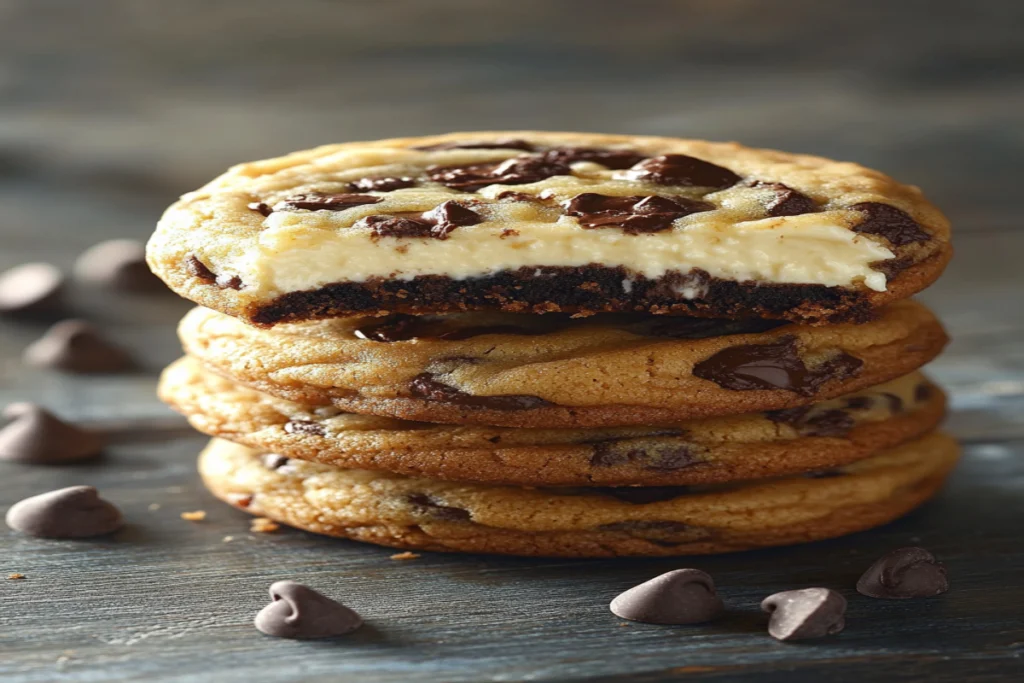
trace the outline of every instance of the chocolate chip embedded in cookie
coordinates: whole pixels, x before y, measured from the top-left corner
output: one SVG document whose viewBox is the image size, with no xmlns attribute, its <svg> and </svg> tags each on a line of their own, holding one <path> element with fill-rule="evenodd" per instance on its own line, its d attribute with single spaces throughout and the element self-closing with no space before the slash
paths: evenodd
<svg viewBox="0 0 1024 683">
<path fill-rule="evenodd" d="M 884 524 L 912 509 L 934 494 L 958 458 L 958 447 L 951 438 L 934 433 L 849 466 L 844 477 L 817 479 L 796 476 L 768 481 L 705 487 L 663 500 L 627 502 L 605 494 L 578 489 L 530 488 L 449 482 L 291 461 L 287 471 L 266 469 L 258 451 L 214 439 L 200 457 L 200 473 L 207 487 L 219 498 L 232 503 L 244 496 L 247 512 L 318 533 L 412 549 L 571 557 L 664 556 L 724 552 L 797 543 L 838 536 Z"/>
<path fill-rule="evenodd" d="M 241 165 L 171 206 L 162 219 L 148 249 L 150 266 L 178 293 L 202 305 L 266 326 L 293 321 L 389 313 L 426 314 L 480 310 L 546 313 L 642 312 L 736 319 L 755 317 L 814 323 L 866 321 L 878 307 L 920 291 L 939 275 L 951 253 L 948 221 L 917 190 L 870 169 L 815 157 L 683 139 L 567 133 L 472 133 L 327 146 L 279 159 Z"/>
</svg>

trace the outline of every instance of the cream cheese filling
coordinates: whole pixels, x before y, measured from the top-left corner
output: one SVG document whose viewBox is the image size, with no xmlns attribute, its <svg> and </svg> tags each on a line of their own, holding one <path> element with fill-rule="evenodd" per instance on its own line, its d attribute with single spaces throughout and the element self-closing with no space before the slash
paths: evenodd
<svg viewBox="0 0 1024 683">
<path fill-rule="evenodd" d="M 846 286 L 862 283 L 874 291 L 886 290 L 886 276 L 870 265 L 893 257 L 893 253 L 879 242 L 849 229 L 845 211 L 835 211 L 741 222 L 701 220 L 699 213 L 679 220 L 671 230 L 650 234 L 631 235 L 617 228 L 581 229 L 572 218 L 564 216 L 553 222 L 516 222 L 513 232 L 506 231 L 510 223 L 493 221 L 456 228 L 445 241 L 427 238 L 372 238 L 369 231 L 353 227 L 339 229 L 302 212 L 277 212 L 267 218 L 257 248 L 240 275 L 247 284 L 269 293 L 309 290 L 337 282 L 359 282 L 374 278 L 407 280 L 426 275 L 442 275 L 459 280 L 527 267 L 600 265 L 625 268 L 651 280 L 672 272 L 686 273 L 697 268 L 721 279 L 770 283 Z M 680 289 L 679 296 L 691 298 L 702 295 L 698 286 Z"/>
</svg>

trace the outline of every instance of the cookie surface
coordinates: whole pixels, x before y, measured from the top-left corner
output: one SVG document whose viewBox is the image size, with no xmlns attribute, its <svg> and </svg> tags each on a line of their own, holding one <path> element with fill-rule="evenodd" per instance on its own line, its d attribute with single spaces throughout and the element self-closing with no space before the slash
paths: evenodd
<svg viewBox="0 0 1024 683">
<path fill-rule="evenodd" d="M 885 523 L 920 505 L 937 491 L 960 454 L 955 440 L 940 434 L 933 434 L 845 467 L 835 476 L 824 478 L 793 477 L 742 484 L 683 489 L 538 489 L 453 483 L 359 470 L 348 470 L 258 453 L 237 444 L 214 439 L 200 457 L 199 470 L 207 487 L 219 498 L 240 508 L 309 531 L 402 548 L 544 556 L 595 557 L 716 553 L 805 542 L 849 534 Z"/>
<path fill-rule="evenodd" d="M 856 164 L 720 143 L 654 137 L 532 132 L 487 132 L 333 145 L 238 166 L 177 202 L 166 211 L 147 249 L 150 266 L 176 292 L 202 305 L 264 325 L 321 318 L 390 312 L 427 313 L 492 309 L 520 312 L 653 312 L 729 318 L 761 317 L 811 322 L 863 321 L 873 309 L 921 290 L 938 276 L 951 255 L 949 223 L 916 189 Z"/>
<path fill-rule="evenodd" d="M 943 416 L 945 396 L 919 373 L 806 408 L 682 422 L 671 427 L 647 427 L 562 430 L 440 425 L 339 412 L 336 408 L 306 406 L 262 394 L 203 370 L 197 361 L 185 358 L 167 368 L 160 384 L 160 398 L 187 416 L 197 430 L 263 451 L 339 467 L 389 471 L 406 475 L 449 480 L 543 486 L 689 485 L 769 477 L 808 471 L 826 472 L 917 437 L 935 428 Z"/>
<path fill-rule="evenodd" d="M 597 316 L 575 319 L 560 315 L 454 314 L 427 319 L 341 319 L 260 329 L 205 308 L 191 311 L 178 329 L 186 352 L 217 373 L 270 394 L 308 405 L 333 405 L 344 411 L 431 422 L 529 427 L 563 427 L 673 424 L 683 419 L 791 408 L 842 395 L 905 375 L 932 359 L 946 343 L 945 331 L 931 313 L 917 302 L 906 301 L 887 306 L 870 324 L 817 327 L 761 321 L 726 321 L 656 316 Z"/>
</svg>

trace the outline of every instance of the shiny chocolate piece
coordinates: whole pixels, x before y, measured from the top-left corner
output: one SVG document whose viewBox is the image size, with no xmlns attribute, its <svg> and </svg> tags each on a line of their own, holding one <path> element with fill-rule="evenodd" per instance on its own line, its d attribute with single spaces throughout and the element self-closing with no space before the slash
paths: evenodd
<svg viewBox="0 0 1024 683">
<path fill-rule="evenodd" d="M 446 505 L 429 495 L 420 493 L 408 495 L 406 500 L 418 513 L 427 515 L 439 520 L 457 522 L 471 522 L 471 515 L 466 509 Z"/>
<path fill-rule="evenodd" d="M 10 269 L 0 274 L 0 313 L 18 313 L 45 310 L 54 306 L 59 300 L 65 281 L 64 275 L 57 267 L 47 263 L 27 263 Z"/>
<path fill-rule="evenodd" d="M 785 641 L 818 638 L 839 633 L 844 629 L 847 602 L 843 596 L 835 591 L 825 588 L 808 588 L 777 593 L 764 599 L 761 604 L 762 610 L 771 614 L 768 629 L 769 634 L 776 639 Z"/>
<path fill-rule="evenodd" d="M 902 246 L 908 244 L 928 241 L 932 237 L 909 214 L 893 206 L 875 202 L 866 202 L 852 205 L 850 209 L 863 213 L 866 218 L 852 229 L 856 232 L 880 235 L 895 246 Z"/>
<path fill-rule="evenodd" d="M 629 173 L 629 177 L 635 180 L 651 182 L 659 185 L 705 187 L 717 189 L 723 189 L 739 182 L 741 178 L 730 170 L 691 156 L 680 154 L 669 154 L 649 158 L 634 165 Z"/>
<path fill-rule="evenodd" d="M 712 620 L 724 613 L 724 606 L 716 591 L 712 577 L 706 573 L 697 569 L 687 568 L 668 572 L 636 586 L 618 595 L 610 604 L 610 609 L 617 617 L 645 623 L 678 625 L 701 623 Z"/>
<path fill-rule="evenodd" d="M 529 152 L 534 151 L 534 145 L 526 140 L 508 138 L 491 141 L 473 141 L 441 143 L 413 148 L 422 151 L 439 151 L 461 149 L 514 149 Z"/>
<path fill-rule="evenodd" d="M 98 243 L 85 251 L 77 258 L 73 268 L 74 275 L 77 280 L 119 291 L 138 292 L 166 291 L 166 287 L 160 279 L 151 272 L 146 262 L 145 245 L 137 240 L 125 239 L 115 239 Z"/>
<path fill-rule="evenodd" d="M 24 350 L 23 358 L 27 364 L 37 367 L 61 370 L 74 373 L 87 374 L 117 373 L 134 369 L 137 365 L 131 354 L 120 346 L 110 341 L 93 324 L 80 320 L 67 320 L 55 324 L 39 339 Z"/>
<path fill-rule="evenodd" d="M 269 590 L 272 602 L 261 610 L 254 619 L 254 625 L 260 631 L 271 636 L 293 639 L 315 639 L 341 636 L 358 629 L 363 623 L 362 618 L 354 611 L 310 588 L 292 581 L 278 581 L 271 585 Z"/>
<path fill-rule="evenodd" d="M 865 596 L 883 599 L 904 599 L 930 597 L 949 591 L 949 584 L 946 569 L 928 550 L 918 547 L 905 547 L 893 551 L 880 558 L 867 569 L 856 584 L 857 591 Z"/>
<path fill-rule="evenodd" d="M 338 193 L 330 194 L 312 192 L 292 196 L 284 199 L 273 206 L 273 211 L 291 211 L 302 210 L 317 211 L 321 210 L 334 211 L 340 211 L 359 206 L 380 203 L 384 199 L 378 196 L 359 194 Z"/>
<path fill-rule="evenodd" d="M 803 406 L 795 408 L 769 411 L 765 413 L 767 419 L 780 423 L 787 424 L 798 430 L 802 434 L 808 436 L 831 436 L 838 437 L 845 436 L 855 424 L 854 418 L 845 411 L 837 409 L 812 413 L 811 406 Z"/>
<path fill-rule="evenodd" d="M 30 497 L 14 504 L 6 514 L 6 523 L 10 528 L 38 537 L 68 539 L 93 537 L 112 533 L 123 525 L 122 515 L 116 507 L 99 497 L 97 490 L 90 486 L 74 486 Z"/>
<path fill-rule="evenodd" d="M 465 166 L 439 167 L 428 169 L 429 178 L 450 188 L 472 193 L 491 184 L 515 185 L 534 183 L 557 175 L 572 175 L 571 169 L 567 164 L 549 161 L 537 157 L 522 156 L 512 158 L 500 163 Z"/>
<path fill-rule="evenodd" d="M 450 200 L 429 211 L 418 214 L 414 213 L 407 213 L 395 215 L 373 215 L 356 222 L 355 227 L 369 228 L 375 238 L 391 237 L 396 238 L 406 238 L 415 237 L 445 240 L 452 231 L 458 227 L 478 224 L 484 219 L 474 211 L 455 201 Z"/>
<path fill-rule="evenodd" d="M 70 463 L 95 457 L 102 451 L 107 440 L 98 433 L 82 429 L 63 421 L 37 404 L 24 402 L 11 404 L 4 408 L 1 416 L 12 421 L 0 430 L 0 460 L 32 465 L 49 465 Z"/>
<path fill-rule="evenodd" d="M 670 198 L 658 196 L 638 196 L 618 197 L 608 196 L 592 193 L 582 193 L 564 204 L 567 215 L 576 217 L 580 226 L 587 229 L 618 227 L 628 234 L 636 235 L 658 232 L 671 229 L 674 221 L 688 215 L 713 209 L 712 205 L 702 202 L 681 198 Z"/>
<path fill-rule="evenodd" d="M 415 186 L 416 182 L 415 178 L 409 177 L 385 176 L 383 177 L 366 177 L 353 181 L 348 184 L 348 188 L 356 192 L 367 192 L 371 191 L 388 192 L 395 190 L 409 188 Z"/>
<path fill-rule="evenodd" d="M 437 239 L 446 239 L 448 234 L 457 227 L 474 225 L 480 223 L 483 219 L 478 213 L 455 201 L 449 200 L 429 211 L 422 214 L 422 219 L 433 224 L 431 236 Z"/>
<path fill-rule="evenodd" d="M 551 405 L 548 401 L 535 396 L 515 395 L 475 396 L 464 392 L 436 380 L 431 373 L 422 373 L 412 380 L 409 387 L 410 397 L 473 408 L 506 411 L 529 410 Z"/>
<path fill-rule="evenodd" d="M 792 216 L 816 212 L 816 205 L 812 199 L 800 192 L 782 183 L 757 181 L 752 186 L 770 189 L 774 192 L 774 196 L 767 202 L 766 209 L 769 216 L 773 217 Z"/>
<path fill-rule="evenodd" d="M 713 382 L 723 388 L 735 391 L 766 390 L 787 390 L 807 397 L 813 396 L 820 387 L 829 381 L 845 379 L 856 374 L 864 362 L 843 352 L 816 368 L 808 368 L 799 355 L 795 336 L 787 335 L 765 344 L 751 344 L 728 347 L 695 365 L 693 371 L 694 376 Z"/>
<path fill-rule="evenodd" d="M 571 164 L 581 162 L 590 162 L 599 164 L 613 170 L 620 170 L 627 169 L 645 159 L 647 155 L 631 150 L 617 149 L 574 147 L 563 147 L 546 150 L 541 156 L 545 160 L 562 164 Z"/>
</svg>

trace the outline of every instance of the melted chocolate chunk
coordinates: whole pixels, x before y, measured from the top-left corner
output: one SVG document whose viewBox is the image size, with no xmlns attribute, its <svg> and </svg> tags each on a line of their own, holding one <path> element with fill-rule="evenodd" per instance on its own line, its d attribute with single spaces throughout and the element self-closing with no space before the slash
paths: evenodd
<svg viewBox="0 0 1024 683">
<path fill-rule="evenodd" d="M 305 420 L 291 420 L 285 424 L 284 428 L 287 434 L 309 434 L 323 437 L 326 433 L 324 427 L 320 424 L 316 422 Z"/>
<path fill-rule="evenodd" d="M 875 202 L 866 202 L 853 205 L 851 209 L 865 214 L 865 220 L 853 228 L 854 232 L 876 234 L 886 239 L 895 246 L 901 246 L 912 243 L 928 241 L 931 237 L 909 214 L 893 206 Z"/>
<path fill-rule="evenodd" d="M 407 496 L 406 500 L 419 514 L 425 514 L 443 521 L 464 522 L 472 521 L 469 511 L 461 508 L 445 505 L 436 499 L 426 494 L 415 493 Z"/>
<path fill-rule="evenodd" d="M 843 436 L 855 425 L 855 421 L 849 414 L 842 410 L 830 410 L 811 415 L 811 406 L 803 406 L 789 409 L 766 411 L 765 415 L 769 420 L 790 425 L 802 434 L 810 436 Z"/>
<path fill-rule="evenodd" d="M 913 265 L 912 259 L 908 258 L 895 258 L 873 262 L 868 265 L 873 269 L 882 273 L 886 276 L 887 281 L 891 281 L 906 269 Z"/>
<path fill-rule="evenodd" d="M 478 224 L 483 220 L 481 216 L 458 202 L 448 200 L 432 210 L 419 214 L 411 213 L 392 215 L 372 215 L 358 221 L 354 226 L 369 228 L 375 238 L 389 237 L 398 238 L 418 237 L 445 240 L 456 227 Z"/>
<path fill-rule="evenodd" d="M 774 217 L 799 215 L 814 212 L 816 207 L 812 199 L 800 192 L 782 183 L 755 181 L 752 186 L 771 189 L 775 196 L 766 203 L 766 209 L 769 216 Z"/>
<path fill-rule="evenodd" d="M 582 193 L 565 203 L 566 213 L 577 218 L 581 227 L 589 229 L 613 226 L 621 228 L 625 232 L 633 235 L 658 232 L 670 229 L 674 220 L 694 213 L 713 210 L 714 206 L 707 203 L 681 198 L 671 199 L 659 196 L 640 196 L 618 197 L 608 196 L 592 193 Z"/>
<path fill-rule="evenodd" d="M 240 277 L 236 275 L 221 275 L 216 278 L 215 283 L 219 288 L 226 289 L 241 290 L 243 287 L 243 283 Z"/>
<path fill-rule="evenodd" d="M 601 442 L 594 445 L 590 463 L 593 467 L 611 467 L 627 464 L 641 467 L 648 470 L 671 471 L 679 470 L 694 466 L 702 462 L 695 446 L 688 444 L 673 443 L 667 444 L 643 444 L 630 439 Z"/>
<path fill-rule="evenodd" d="M 932 397 L 934 393 L 934 389 L 932 385 L 926 382 L 916 385 L 914 392 L 914 400 L 919 403 L 926 401 Z"/>
<path fill-rule="evenodd" d="M 421 219 L 431 222 L 434 226 L 431 232 L 431 236 L 440 239 L 446 239 L 448 234 L 457 227 L 473 225 L 482 222 L 482 217 L 472 210 L 457 202 L 450 200 L 441 204 L 432 210 L 423 214 Z"/>
<path fill-rule="evenodd" d="M 845 407 L 856 410 L 864 410 L 870 408 L 873 402 L 873 401 L 870 397 L 862 396 L 850 398 L 845 400 Z"/>
<path fill-rule="evenodd" d="M 697 158 L 680 154 L 668 154 L 647 159 L 633 166 L 630 174 L 633 179 L 664 185 L 706 187 L 721 189 L 732 186 L 740 180 L 740 176 L 727 169 Z"/>
<path fill-rule="evenodd" d="M 498 164 L 446 167 L 436 167 L 427 170 L 429 178 L 450 188 L 469 192 L 473 192 L 491 184 L 517 185 L 537 182 L 558 175 L 572 175 L 571 168 L 566 164 L 549 161 L 536 157 L 523 156 L 512 158 Z"/>
<path fill-rule="evenodd" d="M 422 373 L 414 378 L 409 385 L 409 390 L 412 397 L 473 408 L 506 411 L 529 410 L 551 405 L 548 401 L 535 396 L 517 395 L 475 396 L 461 391 L 455 388 L 437 381 L 431 373 Z"/>
<path fill-rule="evenodd" d="M 283 456 L 276 454 L 264 454 L 261 459 L 263 466 L 271 470 L 278 470 L 287 465 L 289 461 L 289 459 Z"/>
<path fill-rule="evenodd" d="M 196 278 L 207 284 L 214 284 L 217 279 L 216 274 L 194 255 L 189 255 L 186 260 L 186 268 L 191 275 Z"/>
<path fill-rule="evenodd" d="M 383 177 L 367 177 L 359 179 L 349 183 L 348 187 L 355 192 L 365 192 L 374 191 L 385 192 L 412 187 L 416 184 L 416 180 L 411 177 L 404 177 L 387 176 Z"/>
<path fill-rule="evenodd" d="M 628 169 L 648 157 L 641 153 L 629 150 L 575 147 L 565 147 L 549 149 L 542 154 L 542 159 L 562 164 L 570 164 L 580 162 L 593 162 L 614 170 Z"/>
<path fill-rule="evenodd" d="M 533 144 L 527 141 L 519 139 L 501 139 L 492 141 L 472 141 L 440 143 L 426 146 L 414 147 L 413 149 L 424 151 L 440 151 L 458 149 L 515 149 L 529 152 L 535 149 Z"/>
<path fill-rule="evenodd" d="M 339 193 L 335 194 L 314 193 L 299 194 L 284 199 L 273 207 L 273 211 L 286 211 L 305 210 L 316 211 L 321 210 L 340 211 L 359 206 L 379 203 L 384 198 L 372 195 Z"/>
<path fill-rule="evenodd" d="M 270 206 L 263 202 L 252 202 L 247 204 L 247 208 L 258 213 L 265 217 L 269 216 L 273 212 Z"/>
<path fill-rule="evenodd" d="M 671 500 L 688 493 L 690 489 L 685 486 L 655 486 L 653 487 L 600 487 L 591 489 L 594 493 L 609 496 L 630 504 L 640 505 Z"/>
<path fill-rule="evenodd" d="M 861 360 L 842 352 L 834 358 L 813 369 L 807 367 L 799 355 L 795 336 L 788 335 L 766 344 L 752 344 L 728 347 L 695 365 L 693 375 L 712 382 L 723 388 L 735 391 L 764 390 L 786 390 L 805 396 L 812 396 L 824 384 L 834 379 L 844 379 L 856 373 L 863 364 Z"/>
<path fill-rule="evenodd" d="M 889 404 L 890 411 L 893 413 L 898 413 L 902 411 L 903 407 L 903 401 L 901 397 L 891 393 L 885 393 L 884 396 Z"/>
</svg>

